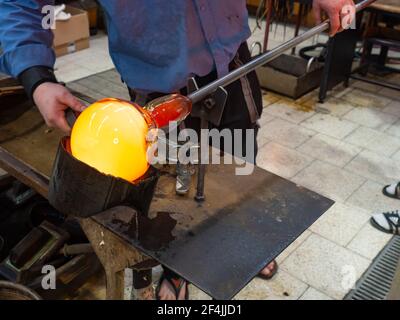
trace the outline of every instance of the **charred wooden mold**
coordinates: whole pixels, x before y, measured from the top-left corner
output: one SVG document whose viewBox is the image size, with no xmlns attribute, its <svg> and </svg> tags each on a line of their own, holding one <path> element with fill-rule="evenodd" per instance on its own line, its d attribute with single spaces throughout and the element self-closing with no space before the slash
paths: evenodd
<svg viewBox="0 0 400 320">
<path fill-rule="evenodd" d="M 64 137 L 60 143 L 54 163 L 52 174 L 50 181 L 48 198 L 51 205 L 64 214 L 85 218 L 89 217 L 116 206 L 123 205 L 131 207 L 137 210 L 142 214 L 147 215 L 154 193 L 159 176 L 159 172 L 155 168 L 151 167 L 141 179 L 132 183 L 125 180 L 108 175 L 106 175 L 78 160 L 72 156 L 68 137 Z"/>
</svg>

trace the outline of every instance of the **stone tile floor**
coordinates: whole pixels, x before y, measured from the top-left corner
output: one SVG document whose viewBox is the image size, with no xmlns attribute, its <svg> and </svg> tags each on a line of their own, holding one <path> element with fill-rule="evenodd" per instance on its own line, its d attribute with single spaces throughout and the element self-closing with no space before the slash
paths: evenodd
<svg viewBox="0 0 400 320">
<path fill-rule="evenodd" d="M 262 126 L 259 137 L 260 148 L 258 162 L 261 167 L 336 200 L 336 204 L 327 212 L 297 240 L 278 257 L 280 269 L 276 277 L 270 281 L 255 279 L 235 298 L 242 299 L 342 299 L 358 278 L 368 267 L 390 237 L 369 226 L 369 217 L 376 212 L 399 209 L 400 202 L 385 197 L 380 193 L 383 186 L 400 179 L 400 93 L 395 91 L 353 81 L 348 89 L 339 86 L 332 91 L 324 104 L 317 103 L 317 91 L 295 101 L 270 93 L 264 94 L 264 112 L 260 122 Z M 103 34 L 91 39 L 91 48 L 74 54 L 59 58 L 56 64 L 58 79 L 68 82 L 115 67 L 108 55 L 107 39 Z M 283 27 L 278 27 L 276 34 L 272 33 L 270 47 L 274 47 L 283 41 Z M 191 299 L 205 299 L 210 297 L 191 285 Z M 263 30 L 257 30 L 248 43 L 262 40 Z M 160 275 L 160 269 L 155 269 L 155 280 Z M 293 30 L 289 28 L 286 39 L 290 37 Z M 400 82 L 398 75 L 391 80 Z M 319 36 L 320 41 L 327 37 Z M 251 19 L 251 28 L 255 25 Z"/>
</svg>

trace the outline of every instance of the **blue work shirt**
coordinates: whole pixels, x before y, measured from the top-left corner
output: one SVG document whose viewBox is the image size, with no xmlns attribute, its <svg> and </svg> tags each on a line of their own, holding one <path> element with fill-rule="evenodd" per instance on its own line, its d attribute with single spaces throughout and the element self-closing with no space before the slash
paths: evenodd
<svg viewBox="0 0 400 320">
<path fill-rule="evenodd" d="M 99 0 L 107 17 L 110 54 L 117 69 L 128 86 L 140 91 L 173 92 L 185 86 L 188 78 L 194 75 L 203 76 L 216 69 L 220 77 L 228 73 L 228 65 L 233 59 L 240 44 L 250 36 L 246 0 Z M 0 58 L 0 71 L 16 77 L 23 71 L 33 66 L 54 67 L 55 57 L 52 47 L 53 36 L 51 30 L 43 29 L 41 8 L 54 2 L 49 0 L 0 0 L 0 43 L 4 52 Z"/>
</svg>

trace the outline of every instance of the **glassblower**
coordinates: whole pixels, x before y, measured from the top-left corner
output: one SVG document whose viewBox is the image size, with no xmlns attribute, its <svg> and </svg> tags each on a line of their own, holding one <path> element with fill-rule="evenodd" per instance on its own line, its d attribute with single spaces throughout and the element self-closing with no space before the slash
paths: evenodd
<svg viewBox="0 0 400 320">
<path fill-rule="evenodd" d="M 188 95 L 172 94 L 152 101 L 142 108 L 135 104 L 126 101 L 110 98 L 98 101 L 90 106 L 78 116 L 72 130 L 71 139 L 64 138 L 61 145 L 56 159 L 50 184 L 49 199 L 56 208 L 65 213 L 83 216 L 89 216 L 116 205 L 127 203 L 146 214 L 157 182 L 157 174 L 148 164 L 146 154 L 149 142 L 147 138 L 149 130 L 166 127 L 170 121 L 181 122 L 190 114 L 201 119 L 201 129 L 208 129 L 208 122 L 218 126 L 221 120 L 227 96 L 224 87 L 239 79 L 248 73 L 273 60 L 285 52 L 329 28 L 329 19 L 319 25 L 290 40 L 253 60 L 223 77 L 199 89 L 194 79 L 190 79 L 188 85 Z M 196 201 L 204 201 L 204 186 L 205 164 L 200 162 L 198 166 Z M 78 210 L 74 205 L 69 210 L 65 203 L 78 202 L 74 197 L 79 196 L 79 191 L 84 199 L 90 198 L 92 205 L 84 205 Z M 356 5 L 356 12 L 363 9 L 377 0 L 364 0 Z M 104 196 L 99 205 L 92 203 Z M 125 190 L 121 195 L 113 194 Z M 82 190 L 85 185 L 90 187 L 86 190 Z M 80 161 L 78 166 L 73 159 Z M 107 190 L 107 195 L 100 189 Z M 144 197 L 146 192 L 152 193 Z M 69 164 L 69 168 L 63 167 Z M 77 165 L 80 169 L 74 169 Z M 63 173 L 68 172 L 69 176 Z"/>
</svg>

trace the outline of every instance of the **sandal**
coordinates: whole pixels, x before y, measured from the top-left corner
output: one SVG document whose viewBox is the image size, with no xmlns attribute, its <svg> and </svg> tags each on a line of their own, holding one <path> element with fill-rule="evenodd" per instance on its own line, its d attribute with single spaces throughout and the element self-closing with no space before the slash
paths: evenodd
<svg viewBox="0 0 400 320">
<path fill-rule="evenodd" d="M 265 280 L 269 280 L 273 278 L 278 271 L 279 267 L 276 261 L 274 260 L 273 259 L 274 266 L 275 267 L 271 270 L 269 275 L 264 275 L 260 273 L 259 272 L 258 277 Z"/>
<path fill-rule="evenodd" d="M 180 293 L 184 285 L 186 287 L 185 300 L 189 300 L 189 295 L 188 282 L 170 270 L 166 269 L 165 269 L 160 279 L 156 288 L 156 300 L 161 300 L 159 294 L 161 287 L 162 284 L 164 280 L 168 282 L 171 285 L 175 292 L 176 299 L 178 299 Z"/>
<path fill-rule="evenodd" d="M 372 226 L 383 232 L 398 235 L 400 235 L 400 215 L 398 211 L 392 211 L 394 212 L 389 212 L 378 214 L 373 215 L 370 220 L 370 222 Z"/>
<path fill-rule="evenodd" d="M 388 197 L 396 199 L 400 199 L 400 182 L 396 185 L 394 184 L 385 186 L 382 191 L 383 194 Z M 388 188 L 392 188 L 394 192 L 388 192 Z"/>
</svg>

